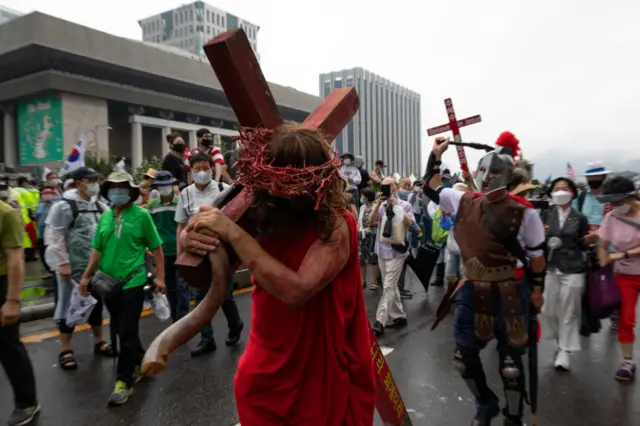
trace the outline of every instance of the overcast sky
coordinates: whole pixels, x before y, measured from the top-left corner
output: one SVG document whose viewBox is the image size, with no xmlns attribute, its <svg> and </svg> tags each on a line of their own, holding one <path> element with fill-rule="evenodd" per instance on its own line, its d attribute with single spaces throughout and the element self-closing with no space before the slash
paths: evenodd
<svg viewBox="0 0 640 426">
<path fill-rule="evenodd" d="M 463 140 L 492 143 L 502 130 L 511 130 L 520 138 L 525 156 L 534 158 L 556 152 L 572 161 L 572 152 L 593 151 L 594 157 L 615 150 L 627 157 L 640 158 L 639 120 L 640 76 L 640 2 L 633 0 L 543 0 L 531 1 L 507 0 L 394 0 L 210 0 L 211 4 L 259 25 L 258 48 L 267 80 L 318 95 L 318 73 L 360 66 L 420 93 L 422 101 L 423 158 L 431 145 L 425 128 L 446 123 L 443 99 L 451 96 L 459 118 L 481 113 L 484 122 L 462 129 Z M 37 10 L 123 37 L 142 39 L 137 20 L 188 3 L 171 0 L 138 1 L 34 0 L 0 0 L 0 4 L 25 12 Z M 458 164 L 453 150 L 445 159 L 454 169 Z M 479 154 L 469 154 L 470 162 L 477 160 Z"/>
</svg>

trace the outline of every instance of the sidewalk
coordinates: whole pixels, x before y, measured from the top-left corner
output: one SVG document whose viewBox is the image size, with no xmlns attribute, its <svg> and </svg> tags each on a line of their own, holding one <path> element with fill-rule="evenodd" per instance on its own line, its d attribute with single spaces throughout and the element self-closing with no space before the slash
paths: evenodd
<svg viewBox="0 0 640 426">
<path fill-rule="evenodd" d="M 39 261 L 25 263 L 25 277 L 21 294 L 21 322 L 28 322 L 53 317 L 55 307 L 54 303 L 53 284 L 52 279 L 44 280 L 42 276 L 46 273 L 43 264 Z M 236 289 L 240 289 L 248 287 L 252 285 L 249 272 L 245 269 L 237 272 L 234 277 L 234 284 Z"/>
</svg>

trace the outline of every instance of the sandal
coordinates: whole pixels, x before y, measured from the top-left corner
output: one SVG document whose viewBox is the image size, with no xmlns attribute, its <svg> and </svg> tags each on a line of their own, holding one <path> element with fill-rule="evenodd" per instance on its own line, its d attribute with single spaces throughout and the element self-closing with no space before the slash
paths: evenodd
<svg viewBox="0 0 640 426">
<path fill-rule="evenodd" d="M 94 354 L 103 356 L 113 358 L 118 356 L 118 352 L 116 350 L 115 351 L 111 345 L 104 341 L 95 344 L 94 347 Z"/>
<path fill-rule="evenodd" d="M 59 355 L 59 364 L 62 370 L 76 370 L 78 367 L 76 359 L 75 359 L 73 350 L 64 350 Z"/>
</svg>

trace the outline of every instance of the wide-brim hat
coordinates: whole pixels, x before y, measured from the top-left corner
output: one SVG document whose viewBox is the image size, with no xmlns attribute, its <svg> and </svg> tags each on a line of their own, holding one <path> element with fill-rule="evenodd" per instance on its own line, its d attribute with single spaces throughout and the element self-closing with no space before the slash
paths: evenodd
<svg viewBox="0 0 640 426">
<path fill-rule="evenodd" d="M 551 193 L 558 182 L 563 181 L 567 183 L 571 189 L 574 195 L 573 198 L 574 199 L 578 197 L 578 188 L 575 182 L 572 180 L 566 177 L 558 177 L 551 182 L 549 188 L 549 192 Z"/>
<path fill-rule="evenodd" d="M 104 198 L 108 199 L 108 192 L 113 184 L 124 183 L 128 183 L 129 187 L 133 190 L 134 195 L 132 196 L 132 200 L 136 200 L 140 196 L 141 192 L 139 187 L 135 183 L 133 177 L 128 173 L 124 171 L 115 171 L 110 174 L 102 185 L 101 188 L 101 194 Z"/>
<path fill-rule="evenodd" d="M 537 186 L 530 183 L 524 183 L 516 186 L 511 192 L 512 195 L 519 195 L 525 192 L 536 189 L 538 187 Z"/>
<path fill-rule="evenodd" d="M 353 162 L 355 161 L 355 156 L 351 153 L 347 152 L 347 153 L 342 154 L 341 159 L 348 158 Z"/>
<path fill-rule="evenodd" d="M 587 163 L 585 173 L 582 175 L 586 177 L 591 176 L 596 176 L 607 175 L 613 172 L 607 169 L 601 161 L 597 161 L 595 162 Z"/>
<path fill-rule="evenodd" d="M 160 171 L 155 174 L 154 182 L 152 184 L 153 187 L 172 185 L 177 181 L 169 171 L 168 171 L 162 170 L 164 171 Z"/>
<path fill-rule="evenodd" d="M 144 176 L 147 176 L 151 178 L 155 178 L 156 174 L 159 172 L 152 168 L 149 168 L 144 174 Z"/>
<path fill-rule="evenodd" d="M 598 202 L 605 204 L 606 203 L 615 203 L 623 201 L 630 198 L 638 198 L 638 194 L 636 190 L 627 192 L 610 194 L 597 195 Z"/>
</svg>

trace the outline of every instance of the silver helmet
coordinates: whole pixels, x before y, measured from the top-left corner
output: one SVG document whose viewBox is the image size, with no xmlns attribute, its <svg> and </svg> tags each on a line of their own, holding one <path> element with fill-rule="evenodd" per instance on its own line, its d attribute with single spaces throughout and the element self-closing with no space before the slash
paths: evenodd
<svg viewBox="0 0 640 426">
<path fill-rule="evenodd" d="M 512 172 L 515 168 L 515 162 L 514 158 L 517 156 L 519 148 L 519 142 L 515 136 L 509 132 L 503 132 L 498 139 L 496 143 L 496 149 L 482 157 L 479 161 L 475 177 L 476 187 L 483 193 L 489 192 L 502 187 L 506 187 L 510 180 Z"/>
</svg>

